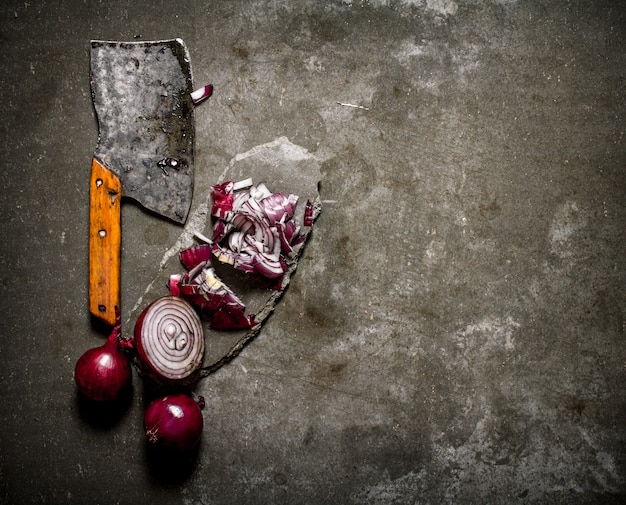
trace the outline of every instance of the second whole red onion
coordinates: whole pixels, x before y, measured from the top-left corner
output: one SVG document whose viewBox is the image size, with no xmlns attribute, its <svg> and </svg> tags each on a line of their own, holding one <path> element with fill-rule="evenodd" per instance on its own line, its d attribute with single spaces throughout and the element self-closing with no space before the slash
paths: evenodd
<svg viewBox="0 0 626 505">
<path fill-rule="evenodd" d="M 118 313 L 116 324 L 106 342 L 101 346 L 86 351 L 76 362 L 74 378 L 79 392 L 84 396 L 95 401 L 112 401 L 117 399 L 122 391 L 131 382 L 131 369 L 129 360 L 119 347 L 124 345 L 120 338 L 121 332 L 121 321 Z"/>
<path fill-rule="evenodd" d="M 196 447 L 200 441 L 204 423 L 201 410 L 204 406 L 204 399 L 200 396 L 197 401 L 187 394 L 179 393 L 159 398 L 150 403 L 144 415 L 144 428 L 148 443 L 159 449 L 176 453 L 187 453 Z"/>
</svg>

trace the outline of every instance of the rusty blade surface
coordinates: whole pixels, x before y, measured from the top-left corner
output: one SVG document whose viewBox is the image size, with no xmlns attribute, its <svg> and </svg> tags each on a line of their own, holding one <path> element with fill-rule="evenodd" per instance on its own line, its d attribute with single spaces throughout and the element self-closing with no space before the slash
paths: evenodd
<svg viewBox="0 0 626 505">
<path fill-rule="evenodd" d="M 193 90 L 190 60 L 186 46 L 180 38 L 171 40 L 131 42 L 92 41 L 90 57 L 92 97 L 98 120 L 99 140 L 94 156 L 107 168 L 121 179 L 124 196 L 133 199 L 146 208 L 179 223 L 185 223 L 190 208 L 193 190 L 194 130 L 193 105 L 190 94 Z"/>
</svg>

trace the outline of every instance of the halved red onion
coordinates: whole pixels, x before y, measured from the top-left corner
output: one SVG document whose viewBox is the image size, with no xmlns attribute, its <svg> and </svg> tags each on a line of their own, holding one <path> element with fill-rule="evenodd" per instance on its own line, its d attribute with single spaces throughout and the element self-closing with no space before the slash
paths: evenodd
<svg viewBox="0 0 626 505">
<path fill-rule="evenodd" d="M 210 244 L 218 243 L 231 232 L 234 227 L 233 225 L 222 220 L 217 220 L 214 225 L 211 239 Z"/>
<path fill-rule="evenodd" d="M 204 335 L 199 317 L 191 305 L 181 298 L 174 296 L 165 296 L 154 301 L 139 316 L 134 329 L 135 347 L 139 357 L 149 370 L 159 378 L 169 381 L 180 381 L 187 378 L 201 366 L 204 352 Z"/>
<path fill-rule="evenodd" d="M 197 105 L 211 96 L 213 92 L 213 87 L 210 83 L 192 92 L 190 95 L 194 104 Z"/>
</svg>

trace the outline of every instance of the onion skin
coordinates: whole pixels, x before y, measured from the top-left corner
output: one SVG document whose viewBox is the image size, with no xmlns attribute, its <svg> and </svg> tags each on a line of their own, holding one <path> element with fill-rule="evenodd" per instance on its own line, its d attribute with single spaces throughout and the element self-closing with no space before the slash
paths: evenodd
<svg viewBox="0 0 626 505">
<path fill-rule="evenodd" d="M 146 438 L 148 443 L 161 450 L 180 454 L 189 452 L 195 448 L 200 441 L 204 423 L 201 409 L 204 405 L 204 399 L 200 396 L 198 403 L 187 394 L 180 393 L 162 397 L 152 401 L 144 413 L 144 427 Z"/>
<path fill-rule="evenodd" d="M 79 392 L 84 396 L 95 401 L 112 401 L 117 399 L 122 391 L 131 382 L 131 369 L 129 360 L 120 349 L 121 321 L 118 313 L 116 324 L 107 340 L 102 346 L 88 350 L 80 357 L 76 364 L 74 377 Z"/>
</svg>

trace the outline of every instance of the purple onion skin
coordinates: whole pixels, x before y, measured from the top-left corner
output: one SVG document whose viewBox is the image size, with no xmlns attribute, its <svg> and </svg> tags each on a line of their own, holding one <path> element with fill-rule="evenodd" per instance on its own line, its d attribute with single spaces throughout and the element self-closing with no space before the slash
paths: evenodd
<svg viewBox="0 0 626 505">
<path fill-rule="evenodd" d="M 199 444 L 203 428 L 203 418 L 200 407 L 204 405 L 204 400 L 201 396 L 198 402 L 194 401 L 189 395 L 180 393 L 162 397 L 151 402 L 144 415 L 144 428 L 148 443 L 164 451 L 180 454 L 188 453 Z"/>
<path fill-rule="evenodd" d="M 95 401 L 112 401 L 117 399 L 124 388 L 131 381 L 131 368 L 128 358 L 119 350 L 119 331 L 116 327 L 103 345 L 86 351 L 79 359 L 76 364 L 74 377 L 79 392 L 84 396 Z"/>
</svg>

